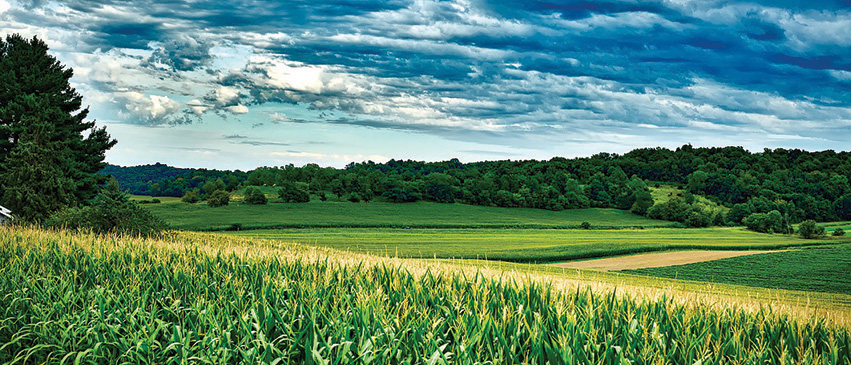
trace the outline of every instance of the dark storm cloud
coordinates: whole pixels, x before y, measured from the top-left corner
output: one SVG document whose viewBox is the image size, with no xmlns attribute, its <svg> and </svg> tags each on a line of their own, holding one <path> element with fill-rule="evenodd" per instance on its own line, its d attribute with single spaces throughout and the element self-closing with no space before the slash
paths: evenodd
<svg viewBox="0 0 851 365">
<path fill-rule="evenodd" d="M 815 130 L 850 125 L 851 42 L 845 34 L 851 25 L 847 1 L 776 2 L 556 1 L 276 1 L 248 0 L 232 2 L 72 1 L 60 3 L 32 2 L 29 8 L 51 10 L 64 6 L 69 11 L 9 11 L 17 23 L 76 31 L 80 50 L 144 50 L 144 54 L 126 54 L 141 60 L 133 67 L 151 79 L 148 90 L 164 90 L 157 79 L 187 85 L 178 92 L 192 97 L 180 108 L 175 100 L 132 95 L 112 99 L 135 104 L 118 108 L 145 125 L 168 119 L 164 113 L 245 114 L 250 106 L 274 103 L 302 106 L 307 110 L 342 112 L 345 116 L 318 120 L 290 118 L 272 121 L 343 124 L 472 138 L 526 135 L 547 135 L 594 128 L 617 134 L 638 126 L 695 129 L 709 132 L 727 129 L 784 131 L 802 120 Z M 123 85 L 122 77 L 92 77 L 91 85 L 103 88 L 102 92 L 145 91 L 144 85 Z M 240 46 L 248 50 L 233 68 L 216 61 L 233 55 Z M 92 75 L 102 71 L 90 64 Z"/>
</svg>

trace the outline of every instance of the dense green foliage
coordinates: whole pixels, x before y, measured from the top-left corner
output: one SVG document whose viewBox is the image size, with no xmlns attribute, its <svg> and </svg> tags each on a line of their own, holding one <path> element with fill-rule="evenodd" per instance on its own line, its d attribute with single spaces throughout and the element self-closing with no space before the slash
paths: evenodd
<svg viewBox="0 0 851 365">
<path fill-rule="evenodd" d="M 845 233 L 844 229 L 840 228 L 837 228 L 833 231 L 832 236 L 840 237 L 845 235 Z"/>
<path fill-rule="evenodd" d="M 464 363 L 607 364 L 638 363 L 715 364 L 848 363 L 851 359 L 851 335 L 847 328 L 830 325 L 821 320 L 796 320 L 764 310 L 752 312 L 681 306 L 669 299 L 639 299 L 613 293 L 595 293 L 583 288 L 564 291 L 531 281 L 521 283 L 477 275 L 427 273 L 416 275 L 399 266 L 373 265 L 342 266 L 333 262 L 290 260 L 280 254 L 261 258 L 230 255 L 209 255 L 198 249 L 155 250 L 144 244 L 127 245 L 103 240 L 90 249 L 58 239 L 0 235 L 0 256 L 6 264 L 0 267 L 0 363 L 93 363 L 124 364 L 147 363 L 350 363 L 409 364 Z"/>
<path fill-rule="evenodd" d="M 167 180 L 175 180 L 179 179 L 184 180 L 186 175 L 196 171 L 195 169 L 180 168 L 172 167 L 158 162 L 151 165 L 146 165 L 123 167 L 112 165 L 108 165 L 98 173 L 110 176 L 116 179 L 123 188 L 131 194 L 140 195 L 169 196 L 173 196 L 171 189 L 162 189 L 166 185 L 171 185 L 171 182 L 155 186 L 154 190 L 158 194 L 152 194 L 152 186 Z M 181 186 L 180 191 L 188 191 L 192 188 Z M 200 185 L 197 182 L 195 186 Z"/>
<path fill-rule="evenodd" d="M 482 206 L 521 207 L 555 210 L 594 207 L 609 207 L 632 211 L 637 214 L 653 214 L 666 219 L 694 225 L 740 224 L 751 214 L 778 211 L 790 225 L 808 219 L 819 221 L 851 219 L 851 153 L 828 151 L 814 152 L 780 149 L 752 153 L 740 147 L 699 148 L 686 145 L 675 150 L 660 148 L 637 149 L 623 155 L 601 153 L 588 158 L 554 158 L 548 161 L 492 161 L 463 164 L 456 160 L 432 163 L 394 160 L 379 164 L 371 162 L 349 164 L 344 169 L 322 168 L 312 163 L 304 166 L 261 167 L 246 173 L 235 171 L 234 182 L 244 177 L 244 184 L 255 186 L 280 186 L 290 183 L 302 183 L 310 194 L 330 193 L 338 197 L 359 201 L 376 196 L 391 202 L 413 202 L 421 199 L 445 203 L 458 202 Z M 705 196 L 732 209 L 728 216 L 717 210 L 702 209 L 686 198 L 666 212 L 652 211 L 652 198 L 648 197 L 645 181 L 672 183 L 683 187 L 691 194 Z M 199 186 L 187 183 L 189 175 L 164 180 L 163 184 L 173 186 Z"/>
<path fill-rule="evenodd" d="M 481 259 L 517 262 L 542 263 L 680 249 L 733 250 L 772 249 L 836 243 L 835 240 L 806 240 L 790 235 L 767 235 L 740 229 L 718 228 L 691 229 L 687 230 L 679 228 L 594 230 L 573 229 L 569 230 L 537 229 L 406 229 L 372 228 L 355 229 L 341 228 L 296 229 L 264 230 L 244 230 L 228 233 L 236 236 L 269 239 L 393 257 L 414 258 L 450 258 Z"/>
<path fill-rule="evenodd" d="M 306 203 L 310 201 L 310 195 L 307 189 L 307 184 L 285 181 L 277 191 L 278 196 L 283 202 L 292 203 Z"/>
<path fill-rule="evenodd" d="M 82 109 L 82 98 L 69 83 L 74 71 L 65 67 L 48 53 L 48 46 L 38 38 L 26 39 L 19 35 L 10 35 L 0 41 L 0 203 L 13 211 L 17 217 L 26 221 L 41 221 L 60 208 L 85 204 L 96 195 L 99 185 L 106 181 L 106 177 L 95 173 L 104 167 L 105 151 L 116 144 L 104 128 L 96 128 L 94 121 L 85 121 L 89 109 Z"/>
<path fill-rule="evenodd" d="M 783 233 L 781 234 L 791 233 L 791 228 L 778 211 L 773 210 L 767 213 L 752 213 L 746 218 L 744 220 L 745 225 L 750 229 L 757 232 L 768 233 Z"/>
<path fill-rule="evenodd" d="M 209 196 L 207 200 L 208 207 L 220 207 L 229 205 L 231 197 L 229 193 L 223 190 L 214 190 Z"/>
<path fill-rule="evenodd" d="M 824 227 L 817 225 L 815 221 L 811 220 L 806 220 L 799 225 L 798 232 L 800 236 L 806 239 L 810 239 L 814 238 L 823 237 L 826 231 Z"/>
<path fill-rule="evenodd" d="M 258 205 L 263 205 L 268 203 L 268 199 L 263 192 L 259 189 L 252 187 L 248 187 L 250 188 L 245 189 L 244 193 L 245 195 L 244 200 L 247 204 Z"/>
<path fill-rule="evenodd" d="M 128 195 L 119 189 L 117 181 L 111 180 L 109 184 L 96 195 L 91 205 L 78 208 L 74 207 L 66 208 L 51 215 L 45 222 L 45 226 L 57 228 L 78 229 L 91 230 L 97 233 L 116 233 L 149 236 L 162 232 L 167 226 L 164 222 L 149 211 L 140 207 L 134 202 L 130 200 Z"/>
<path fill-rule="evenodd" d="M 196 189 L 192 189 L 188 191 L 182 196 L 181 201 L 186 203 L 193 204 L 198 202 L 201 200 L 199 191 L 196 187 Z"/>
<path fill-rule="evenodd" d="M 111 176 L 118 180 L 121 186 L 130 193 L 136 195 L 161 196 L 181 197 L 193 189 L 200 189 L 207 183 L 219 179 L 223 180 L 224 188 L 229 191 L 234 190 L 247 178 L 247 174 L 239 170 L 231 171 L 177 168 L 158 163 L 151 165 L 145 165 L 126 167 L 111 165 L 107 166 L 98 173 Z"/>
<path fill-rule="evenodd" d="M 699 263 L 666 267 L 632 270 L 628 272 L 645 275 L 703 281 L 783 289 L 851 294 L 851 257 L 851 244 L 845 244 L 823 247 L 819 246 L 805 249 L 798 249 L 790 251 L 736 257 Z"/>
</svg>

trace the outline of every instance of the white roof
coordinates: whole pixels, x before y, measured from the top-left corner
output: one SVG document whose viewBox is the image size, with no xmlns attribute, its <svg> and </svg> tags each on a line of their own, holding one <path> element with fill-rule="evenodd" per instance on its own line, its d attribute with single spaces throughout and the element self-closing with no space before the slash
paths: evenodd
<svg viewBox="0 0 851 365">
<path fill-rule="evenodd" d="M 8 209 L 2 206 L 0 206 L 0 215 L 4 216 L 10 219 L 12 219 L 11 211 Z"/>
</svg>

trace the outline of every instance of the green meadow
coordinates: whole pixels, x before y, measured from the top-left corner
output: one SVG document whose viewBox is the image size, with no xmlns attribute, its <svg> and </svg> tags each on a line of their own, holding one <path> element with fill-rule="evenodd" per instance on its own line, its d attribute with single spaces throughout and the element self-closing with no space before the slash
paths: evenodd
<svg viewBox="0 0 851 365">
<path fill-rule="evenodd" d="M 422 258 L 450 258 L 481 259 L 523 262 L 550 262 L 666 250 L 699 249 L 775 249 L 800 246 L 816 245 L 841 241 L 836 239 L 806 240 L 787 235 L 770 235 L 757 233 L 740 228 L 715 228 L 693 229 L 674 228 L 597 230 L 517 229 L 390 229 L 386 228 L 364 229 L 331 228 L 320 229 L 247 230 L 227 233 L 237 236 L 281 240 L 345 250 L 391 256 Z"/>
<path fill-rule="evenodd" d="M 360 203 L 315 200 L 308 203 L 285 203 L 271 202 L 266 205 L 253 205 L 241 204 L 238 198 L 228 206 L 212 208 L 203 203 L 189 204 L 174 198 L 160 198 L 163 202 L 159 204 L 146 204 L 145 207 L 177 229 L 197 231 L 273 228 L 367 228 L 386 227 L 445 228 L 577 228 L 587 220 L 593 228 L 644 227 L 658 227 L 673 226 L 672 222 L 651 219 L 616 209 L 587 209 L 565 210 L 557 212 L 538 209 L 487 207 L 462 204 L 444 204 L 431 202 L 401 203 L 378 202 Z"/>
<path fill-rule="evenodd" d="M 693 280 L 780 289 L 851 294 L 851 243 L 841 245 L 809 247 L 794 250 L 730 258 L 692 264 L 623 271 L 628 273 L 678 279 Z"/>
</svg>

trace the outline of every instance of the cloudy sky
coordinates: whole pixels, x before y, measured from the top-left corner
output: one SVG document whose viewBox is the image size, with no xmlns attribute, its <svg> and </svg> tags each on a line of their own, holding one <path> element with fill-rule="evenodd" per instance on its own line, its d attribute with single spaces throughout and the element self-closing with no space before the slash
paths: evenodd
<svg viewBox="0 0 851 365">
<path fill-rule="evenodd" d="M 34 1 L 0 0 L 0 31 L 44 38 L 57 58 L 76 72 L 72 81 L 95 117 L 120 142 L 106 156 L 110 163 L 131 165 L 161 162 L 184 167 L 241 168 L 292 163 L 340 166 L 352 161 L 399 159 L 442 160 L 456 157 L 464 161 L 585 156 L 602 151 L 620 153 L 645 146 L 743 146 L 755 152 L 767 147 L 848 150 L 851 140 L 851 2 L 847 1 L 591 1 L 388 1 L 372 0 L 292 1 L 262 0 L 226 1 Z"/>
</svg>

